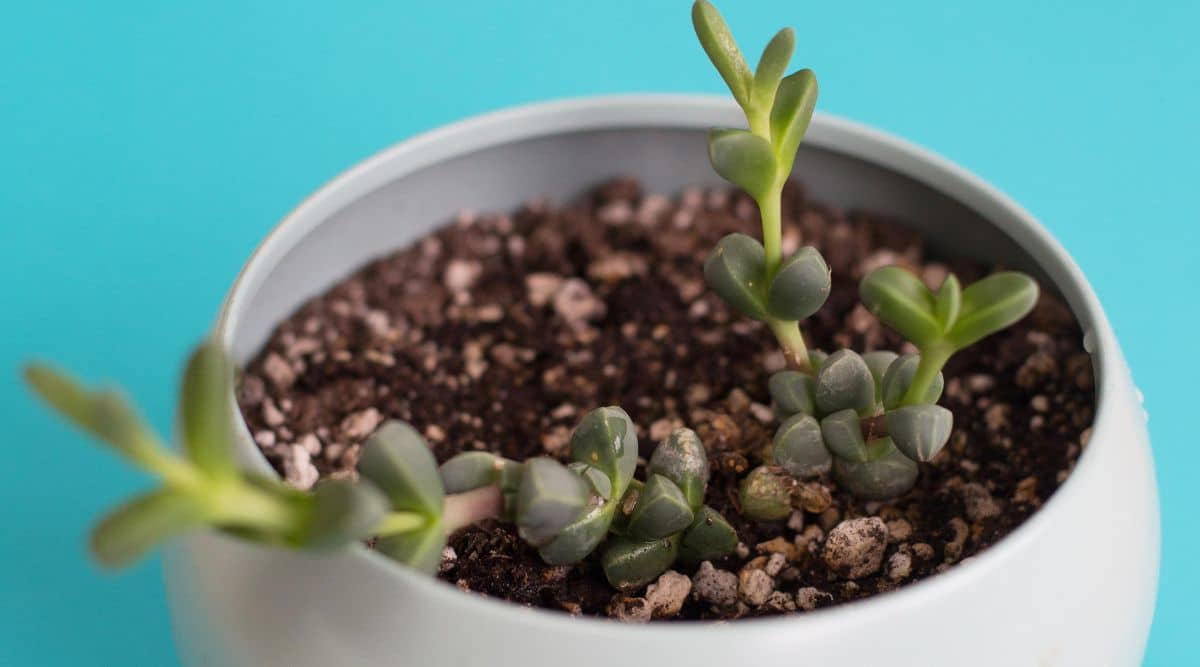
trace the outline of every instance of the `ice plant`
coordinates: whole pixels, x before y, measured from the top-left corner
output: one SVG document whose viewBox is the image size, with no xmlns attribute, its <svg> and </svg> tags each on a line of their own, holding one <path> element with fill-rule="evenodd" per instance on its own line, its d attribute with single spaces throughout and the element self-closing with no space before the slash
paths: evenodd
<svg viewBox="0 0 1200 667">
<path fill-rule="evenodd" d="M 116 390 L 89 391 L 67 376 L 39 364 L 25 369 L 29 386 L 63 416 L 160 480 L 163 485 L 118 508 L 98 524 L 91 538 L 92 553 L 103 565 L 125 566 L 161 542 L 189 530 L 210 527 L 250 541 L 310 550 L 329 549 L 373 537 L 376 550 L 424 572 L 436 572 L 449 534 L 489 517 L 514 522 L 522 539 L 537 547 L 548 564 L 575 563 L 604 545 L 601 563 L 610 582 L 619 589 L 644 585 L 680 559 L 698 561 L 725 556 L 737 546 L 736 534 L 720 514 L 703 504 L 709 468 L 702 444 L 692 431 L 681 428 L 651 454 L 646 483 L 634 479 L 638 449 L 635 427 L 624 410 L 610 406 L 589 413 L 572 435 L 570 466 L 544 456 L 517 462 L 483 452 L 462 453 L 438 467 L 426 442 L 414 428 L 400 421 L 387 421 L 366 440 L 357 467 L 359 480 L 333 479 L 318 482 L 311 493 L 299 491 L 274 478 L 244 471 L 235 463 L 233 417 L 229 402 L 233 389 L 232 364 L 215 344 L 205 343 L 196 350 L 186 366 L 179 401 L 179 431 L 183 454 L 168 449 Z"/>
<path fill-rule="evenodd" d="M 816 248 L 806 247 L 783 259 L 781 245 L 781 195 L 815 106 L 818 85 L 810 69 L 784 75 L 794 47 L 794 32 L 786 27 L 769 41 L 753 73 L 722 18 L 709 1 L 699 0 L 693 6 L 692 19 L 699 41 L 745 115 L 747 129 L 716 128 L 708 136 L 709 157 L 716 172 L 748 193 L 758 204 L 762 226 L 762 242 L 744 234 L 730 234 L 721 240 L 705 262 L 704 275 L 710 287 L 731 306 L 770 328 L 792 368 L 770 377 L 769 387 L 781 424 L 772 442 L 773 466 L 753 470 L 741 483 L 742 508 L 747 514 L 765 519 L 781 519 L 788 511 L 787 481 L 778 472 L 805 478 L 831 470 L 840 485 L 860 497 L 881 499 L 897 496 L 911 488 L 919 475 L 918 462 L 930 460 L 946 444 L 952 429 L 952 413 L 936 404 L 942 389 L 941 369 L 953 353 L 1023 318 L 1036 303 L 1039 288 L 1029 276 L 1014 272 L 997 273 L 963 289 L 955 276 L 949 275 L 934 294 L 920 279 L 901 267 L 891 266 L 872 271 L 860 284 L 861 299 L 883 323 L 907 337 L 921 351 L 919 355 L 843 350 L 827 356 L 808 349 L 798 323 L 818 310 L 829 296 L 830 268 Z"/>
</svg>

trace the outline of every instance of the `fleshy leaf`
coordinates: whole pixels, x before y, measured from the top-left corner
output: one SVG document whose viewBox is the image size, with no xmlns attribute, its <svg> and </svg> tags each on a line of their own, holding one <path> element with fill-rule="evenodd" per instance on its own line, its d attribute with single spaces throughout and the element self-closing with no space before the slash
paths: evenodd
<svg viewBox="0 0 1200 667">
<path fill-rule="evenodd" d="M 691 429 L 681 428 L 673 432 L 668 439 L 655 448 L 648 462 L 647 469 L 651 473 L 662 475 L 679 488 L 692 512 L 697 511 L 702 504 L 709 475 L 708 461 L 704 447 L 698 436 Z"/>
<path fill-rule="evenodd" d="M 772 454 L 774 463 L 795 477 L 804 478 L 816 476 L 828 471 L 832 463 L 832 457 L 824 442 L 820 425 L 815 418 L 806 414 L 796 414 L 782 423 L 774 435 Z"/>
<path fill-rule="evenodd" d="M 748 517 L 760 520 L 778 520 L 788 517 L 792 511 L 790 497 L 793 482 L 788 478 L 763 465 L 752 470 L 739 484 L 739 496 L 742 513 Z"/>
<path fill-rule="evenodd" d="M 675 483 L 661 474 L 651 474 L 629 519 L 627 530 L 633 536 L 644 539 L 653 539 L 662 538 L 683 530 L 690 525 L 694 517 L 694 513 L 683 493 Z"/>
<path fill-rule="evenodd" d="M 751 91 L 754 78 L 727 25 L 715 7 L 705 0 L 699 0 L 693 5 L 692 14 L 693 25 L 698 38 L 705 52 L 729 88 L 735 99 L 743 109 L 748 108 L 751 102 Z"/>
<path fill-rule="evenodd" d="M 223 350 L 214 341 L 201 344 L 193 353 L 184 372 L 179 402 L 179 418 L 183 445 L 189 459 L 207 473 L 226 477 L 233 476 L 237 470 L 234 454 L 233 416 L 230 403 L 233 392 L 233 367 Z"/>
<path fill-rule="evenodd" d="M 875 400 L 876 404 L 882 404 L 882 391 L 883 379 L 887 370 L 893 362 L 900 356 L 894 352 L 885 350 L 877 350 L 862 355 L 864 361 L 867 365 L 875 382 L 876 394 Z"/>
<path fill-rule="evenodd" d="M 679 552 L 680 534 L 649 541 L 620 536 L 616 536 L 610 540 L 601 558 L 601 564 L 610 585 L 619 590 L 630 590 L 638 588 L 650 582 L 671 566 Z"/>
<path fill-rule="evenodd" d="M 818 85 L 814 73 L 808 69 L 802 69 L 786 77 L 780 82 L 770 114 L 770 121 L 772 141 L 777 148 L 781 171 L 790 172 L 799 145 L 811 121 L 818 95 Z"/>
<path fill-rule="evenodd" d="M 833 468 L 834 478 L 842 488 L 859 498 L 866 500 L 887 500 L 903 494 L 910 490 L 918 479 L 919 471 L 918 464 L 901 453 L 892 443 L 890 439 L 885 438 L 878 442 L 871 442 L 873 457 L 870 461 L 861 462 L 835 457 Z"/>
<path fill-rule="evenodd" d="M 881 397 L 883 405 L 889 409 L 899 406 L 916 373 L 920 363 L 919 355 L 908 354 L 901 356 L 894 360 L 885 373 L 881 387 Z M 939 372 L 932 383 L 927 394 L 923 398 L 921 402 L 931 404 L 936 402 L 940 397 L 944 388 L 944 376 Z"/>
<path fill-rule="evenodd" d="M 601 498 L 606 500 L 611 498 L 613 489 L 611 479 L 600 470 L 581 462 L 574 462 L 568 465 L 568 469 L 577 474 L 589 484 L 591 491 Z"/>
<path fill-rule="evenodd" d="M 610 501 L 602 505 L 594 505 L 584 514 L 558 532 L 551 541 L 539 548 L 539 554 L 546 563 L 553 565 L 566 564 L 579 562 L 593 551 L 606 537 L 612 521 L 615 503 Z"/>
<path fill-rule="evenodd" d="M 567 526 L 579 516 L 587 502 L 588 488 L 581 478 L 553 459 L 540 457 L 524 461 L 525 468 L 517 497 L 516 520 L 520 536 L 534 546 L 546 544 L 561 530 Z"/>
<path fill-rule="evenodd" d="M 361 476 L 372 482 L 388 496 L 394 509 L 417 512 L 428 517 L 440 517 L 444 498 L 442 480 L 432 454 L 421 435 L 407 423 L 392 420 L 383 424 L 364 444 L 357 468 Z"/>
<path fill-rule="evenodd" d="M 845 409 L 829 415 L 823 418 L 820 423 L 822 437 L 828 450 L 837 458 L 860 462 L 868 461 L 869 455 L 861 430 L 859 414 L 854 409 Z"/>
<path fill-rule="evenodd" d="M 935 295 L 935 314 L 944 332 L 950 331 L 960 314 L 962 301 L 962 291 L 961 286 L 956 276 L 949 273 Z"/>
<path fill-rule="evenodd" d="M 895 330 L 919 347 L 924 347 L 940 339 L 943 332 L 941 325 L 935 314 L 934 296 L 918 277 L 898 266 L 886 266 L 874 270 L 864 277 L 859 286 L 860 298 L 867 308 L 886 325 Z"/>
<path fill-rule="evenodd" d="M 814 397 L 815 393 L 815 385 L 813 377 L 807 374 L 791 370 L 783 370 L 772 374 L 768 381 L 768 389 L 773 401 L 774 409 L 777 416 L 783 419 L 799 414 L 811 415 L 815 413 Z"/>
<path fill-rule="evenodd" d="M 965 288 L 962 293 L 961 313 L 945 338 L 958 349 L 968 346 L 989 335 L 1012 325 L 1027 315 L 1037 303 L 1039 292 L 1038 284 L 1027 275 L 1017 272 L 1001 272 L 989 276 Z"/>
<path fill-rule="evenodd" d="M 816 376 L 815 401 L 818 413 L 825 415 L 845 409 L 852 409 L 860 413 L 868 413 L 875 405 L 875 386 L 871 371 L 861 356 L 852 350 L 842 349 L 826 358 Z"/>
<path fill-rule="evenodd" d="M 114 568 L 130 564 L 161 543 L 203 523 L 205 519 L 203 499 L 195 495 L 167 488 L 163 488 L 138 497 L 121 506 L 101 520 L 91 535 L 91 551 L 98 562 L 107 567 Z"/>
<path fill-rule="evenodd" d="M 938 405 L 921 404 L 904 407 L 888 412 L 886 417 L 889 434 L 897 448 L 908 457 L 914 460 L 924 462 L 930 461 L 944 446 L 948 440 L 953 426 L 953 417 L 950 411 Z"/>
<path fill-rule="evenodd" d="M 784 27 L 766 45 L 754 73 L 752 94 L 755 107 L 765 109 L 770 108 L 793 52 L 795 44 L 795 34 L 792 28 Z"/>
<path fill-rule="evenodd" d="M 432 575 L 436 573 L 441 562 L 442 554 L 447 542 L 447 538 L 440 520 L 434 520 L 422 529 L 381 538 L 376 541 L 375 549 L 394 560 L 407 565 L 421 572 Z"/>
<path fill-rule="evenodd" d="M 369 482 L 331 479 L 318 482 L 312 491 L 312 513 L 308 530 L 303 543 L 306 548 L 321 549 L 338 547 L 366 538 L 387 514 L 389 509 L 389 502 L 386 496 Z"/>
<path fill-rule="evenodd" d="M 707 284 L 728 304 L 752 319 L 763 320 L 768 317 L 766 304 L 765 250 L 759 242 L 745 234 L 735 233 L 723 237 L 704 263 L 703 271 Z"/>
<path fill-rule="evenodd" d="M 787 321 L 794 321 L 806 318 L 816 312 L 827 300 L 831 287 L 831 275 L 829 267 L 819 252 L 810 245 L 802 248 L 781 264 L 767 292 L 767 310 L 776 318 Z"/>
<path fill-rule="evenodd" d="M 573 433 L 571 439 L 572 460 L 585 463 L 604 472 L 613 481 L 613 494 L 617 496 L 623 494 L 633 476 L 637 463 L 638 448 L 636 428 L 626 412 L 619 407 L 609 406 L 593 410 L 584 417 Z"/>
<path fill-rule="evenodd" d="M 498 483 L 504 460 L 491 453 L 479 451 L 462 452 L 440 465 L 439 470 L 445 493 L 455 494 Z"/>
<path fill-rule="evenodd" d="M 90 391 L 69 376 L 47 366 L 34 364 L 24 368 L 25 381 L 42 399 L 73 424 L 97 439 L 109 445 L 116 451 L 144 469 L 154 470 L 154 460 L 161 455 L 157 439 L 121 394 L 115 390 Z"/>
<path fill-rule="evenodd" d="M 721 128 L 710 130 L 708 137 L 709 156 L 713 167 L 720 176 L 743 189 L 757 201 L 761 201 L 775 185 L 776 173 L 776 160 L 774 150 L 768 141 L 746 130 Z"/>
<path fill-rule="evenodd" d="M 733 552 L 738 542 L 737 533 L 720 513 L 708 506 L 703 506 L 682 537 L 678 557 L 682 562 L 693 563 L 721 558 Z"/>
</svg>

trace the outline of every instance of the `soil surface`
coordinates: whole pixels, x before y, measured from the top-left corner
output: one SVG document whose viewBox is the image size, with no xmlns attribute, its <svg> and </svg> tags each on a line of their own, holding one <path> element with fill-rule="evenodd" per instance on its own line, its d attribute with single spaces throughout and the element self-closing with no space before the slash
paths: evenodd
<svg viewBox="0 0 1200 667">
<path fill-rule="evenodd" d="M 508 526 L 489 523 L 453 535 L 440 575 L 460 588 L 524 604 L 628 620 L 730 618 L 810 610 L 879 594 L 929 577 L 967 559 L 1004 537 L 1039 507 L 1066 478 L 1089 437 L 1094 405 L 1092 363 L 1073 315 L 1058 299 L 1045 293 L 1029 318 L 950 360 L 942 404 L 956 415 L 951 443 L 922 472 L 915 490 L 891 503 L 857 501 L 828 478 L 796 485 L 792 518 L 775 523 L 748 522 L 737 511 L 738 476 L 759 463 L 777 423 L 769 407 L 766 379 L 785 362 L 766 328 L 735 313 L 704 287 L 701 263 L 719 238 L 735 230 L 759 236 L 757 209 L 745 195 L 728 189 L 686 189 L 673 198 L 643 192 L 635 181 L 617 178 L 565 207 L 534 200 L 512 214 L 466 214 L 411 247 L 377 261 L 305 305 L 280 325 L 241 379 L 238 402 L 261 450 L 288 482 L 305 489 L 321 477 L 353 476 L 361 442 L 385 418 L 405 419 L 425 434 L 439 462 L 467 449 L 490 450 L 518 460 L 542 454 L 565 458 L 570 431 L 586 411 L 611 403 L 624 407 L 638 425 L 642 456 L 678 425 L 695 428 L 709 452 L 713 473 L 707 498 L 740 532 L 739 553 L 713 563 L 669 573 L 645 591 L 615 595 L 594 560 L 571 566 L 547 566 Z M 811 243 L 823 253 L 833 272 L 833 292 L 824 308 L 803 325 L 810 345 L 827 350 L 907 349 L 899 337 L 879 324 L 857 301 L 857 283 L 873 267 L 896 263 L 910 266 L 936 288 L 950 268 L 967 284 L 997 267 L 926 258 L 921 238 L 898 221 L 867 212 L 837 210 L 808 199 L 802 186 L 790 184 L 784 198 L 784 254 Z"/>
</svg>

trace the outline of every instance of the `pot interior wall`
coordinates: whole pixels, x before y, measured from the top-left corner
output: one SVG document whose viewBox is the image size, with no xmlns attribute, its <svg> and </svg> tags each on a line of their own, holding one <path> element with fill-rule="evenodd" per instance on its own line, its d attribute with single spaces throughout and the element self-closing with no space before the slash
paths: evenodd
<svg viewBox="0 0 1200 667">
<path fill-rule="evenodd" d="M 650 127 L 572 132 L 507 143 L 453 158 L 400 176 L 350 204 L 297 240 L 255 290 L 247 293 L 227 339 L 238 362 L 246 362 L 264 343 L 275 325 L 300 305 L 372 259 L 401 248 L 450 219 L 460 210 L 507 211 L 538 195 L 565 202 L 602 180 L 625 173 L 641 180 L 648 191 L 673 192 L 686 185 L 722 183 L 712 171 L 707 158 L 704 130 Z M 960 203 L 904 175 L 831 150 L 804 145 L 794 171 L 816 199 L 846 208 L 862 208 L 890 214 L 912 223 L 933 240 L 932 250 L 997 262 L 1034 273 L 1048 287 L 1045 275 L 1027 253 L 1000 229 Z"/>
</svg>

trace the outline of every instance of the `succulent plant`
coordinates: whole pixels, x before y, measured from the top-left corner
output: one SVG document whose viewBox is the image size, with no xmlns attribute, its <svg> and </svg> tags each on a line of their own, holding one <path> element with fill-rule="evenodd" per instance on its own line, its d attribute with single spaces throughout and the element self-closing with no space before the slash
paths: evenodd
<svg viewBox="0 0 1200 667">
<path fill-rule="evenodd" d="M 232 406 L 233 366 L 217 345 L 205 342 L 193 354 L 185 370 L 179 405 L 182 456 L 167 448 L 116 391 L 89 391 L 67 376 L 42 365 L 30 365 L 24 374 L 32 389 L 62 415 L 162 481 L 162 486 L 131 501 L 103 519 L 92 534 L 92 552 L 101 563 L 112 567 L 128 564 L 161 542 L 195 528 L 214 528 L 253 542 L 310 550 L 333 549 L 374 536 L 377 551 L 428 574 L 437 571 L 449 534 L 489 517 L 514 523 L 521 538 L 537 548 L 548 564 L 580 562 L 604 543 L 601 563 L 610 582 L 618 588 L 637 588 L 658 576 L 678 559 L 697 561 L 725 556 L 736 547 L 737 535 L 721 515 L 703 504 L 709 471 L 704 446 L 690 429 L 678 429 L 650 456 L 645 483 L 634 479 L 638 452 L 636 429 L 623 409 L 608 406 L 588 413 L 572 435 L 570 465 L 542 456 L 518 463 L 487 452 L 466 452 L 438 466 L 423 436 L 403 421 L 386 421 L 364 443 L 357 467 L 359 480 L 322 480 L 307 494 L 274 478 L 244 471 L 235 462 Z"/>
<path fill-rule="evenodd" d="M 709 158 L 717 174 L 746 191 L 758 204 L 762 225 L 762 242 L 741 233 L 723 237 L 703 265 L 708 285 L 733 308 L 767 325 L 780 344 L 792 368 L 773 374 L 768 383 L 778 417 L 782 420 L 771 447 L 776 467 L 796 477 L 809 477 L 830 471 L 843 487 L 862 498 L 888 498 L 909 490 L 918 478 L 917 462 L 930 460 L 947 443 L 952 427 L 951 412 L 935 404 L 942 391 L 941 369 L 953 353 L 1023 318 L 1037 301 L 1038 287 L 1030 277 L 1016 272 L 999 272 L 963 289 L 954 275 L 948 276 L 935 294 L 905 269 L 893 265 L 872 271 L 860 284 L 861 299 L 880 320 L 909 339 L 921 354 L 900 356 L 883 350 L 862 355 L 845 349 L 828 356 L 808 349 L 798 323 L 821 308 L 832 285 L 829 267 L 815 247 L 804 247 L 785 260 L 781 250 L 781 195 L 815 106 L 818 85 L 811 70 L 802 69 L 784 77 L 794 46 L 794 31 L 784 27 L 766 46 L 756 68 L 752 73 L 721 15 L 707 0 L 696 0 L 691 14 L 701 45 L 744 113 L 748 129 L 713 128 L 708 137 Z M 757 468 L 741 484 L 742 511 L 761 519 L 785 517 L 786 496 L 775 472 Z"/>
</svg>

